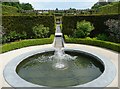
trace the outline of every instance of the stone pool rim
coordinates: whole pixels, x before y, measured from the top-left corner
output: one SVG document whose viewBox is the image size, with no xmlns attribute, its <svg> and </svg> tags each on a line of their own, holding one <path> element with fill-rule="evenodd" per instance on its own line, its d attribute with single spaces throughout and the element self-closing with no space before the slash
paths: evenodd
<svg viewBox="0 0 120 89">
<path fill-rule="evenodd" d="M 16 73 L 16 69 L 20 62 L 22 62 L 24 59 L 36 54 L 41 53 L 47 52 L 49 51 L 53 51 L 56 49 L 52 48 L 43 48 L 45 49 L 40 49 L 33 51 L 32 51 L 19 55 L 11 60 L 5 67 L 4 71 L 4 75 L 3 73 L 5 79 L 7 83 L 11 85 L 13 87 L 46 87 L 48 86 L 44 86 L 35 84 L 28 82 L 23 79 Z M 67 51 L 76 51 L 82 53 L 84 53 L 91 56 L 96 57 L 94 58 L 99 59 L 100 62 L 103 63 L 104 68 L 104 72 L 97 78 L 93 80 L 90 82 L 80 85 L 74 86 L 69 86 L 72 87 L 105 87 L 111 83 L 114 79 L 116 75 L 116 69 L 113 63 L 108 59 L 103 56 L 102 56 L 99 54 L 87 51 L 82 51 L 81 49 L 77 48 L 64 48 L 66 52 Z"/>
</svg>

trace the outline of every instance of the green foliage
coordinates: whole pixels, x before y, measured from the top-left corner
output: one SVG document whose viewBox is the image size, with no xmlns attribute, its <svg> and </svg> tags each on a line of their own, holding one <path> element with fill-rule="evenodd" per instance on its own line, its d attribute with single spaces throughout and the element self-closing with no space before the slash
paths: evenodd
<svg viewBox="0 0 120 89">
<path fill-rule="evenodd" d="M 120 27 L 119 29 L 120 25 L 120 20 L 119 20 L 110 19 L 105 22 L 105 23 L 109 28 L 107 30 L 108 33 L 111 41 L 116 42 L 120 42 Z"/>
<path fill-rule="evenodd" d="M 7 35 L 5 36 L 9 35 L 10 32 L 15 31 L 17 35 L 19 32 L 19 34 L 23 34 L 24 31 L 27 35 L 26 39 L 27 38 L 28 39 L 35 38 L 35 33 L 34 35 L 33 30 L 32 28 L 36 26 L 38 24 L 42 24 L 46 27 L 49 27 L 49 31 L 48 35 L 49 37 L 51 33 L 52 35 L 55 31 L 54 24 L 55 23 L 54 20 L 54 16 L 2 16 L 2 26 L 4 27 L 3 32 L 6 33 L 2 36 Z"/>
<path fill-rule="evenodd" d="M 15 15 L 13 16 L 20 15 L 31 15 L 31 13 L 29 14 L 30 13 L 24 14 L 26 13 L 21 13 L 21 10 L 33 10 L 33 9 L 32 5 L 28 3 L 24 3 L 20 4 L 19 2 L 4 2 L 1 4 L 2 8 L 2 15 L 10 15 L 8 16 Z M 36 15 L 35 14 L 34 11 L 32 14 Z"/>
<path fill-rule="evenodd" d="M 54 36 L 53 33 L 50 37 L 50 39 L 54 40 Z"/>
<path fill-rule="evenodd" d="M 10 6 L 2 5 L 2 15 L 20 15 L 20 13 L 18 13 L 18 8 Z"/>
<path fill-rule="evenodd" d="M 18 8 L 20 10 L 33 10 L 33 9 L 32 5 L 28 3 L 24 3 L 20 4 L 19 2 L 2 2 L 2 5 L 11 6 Z"/>
<path fill-rule="evenodd" d="M 62 27 L 63 29 L 62 30 L 63 34 L 65 34 L 69 36 L 69 37 L 72 36 L 75 31 L 77 22 L 79 21 L 79 22 L 83 20 L 85 20 L 91 22 L 94 26 L 95 29 L 91 31 L 90 36 L 90 37 L 94 37 L 98 35 L 98 34 L 105 33 L 106 33 L 106 30 L 105 29 L 109 28 L 103 23 L 106 21 L 111 18 L 112 19 L 118 19 L 119 15 L 87 15 L 85 16 L 63 16 L 62 21 L 62 25 L 63 23 Z"/>
<path fill-rule="evenodd" d="M 98 4 L 97 2 L 93 7 L 92 5 L 92 9 L 96 10 L 97 12 L 97 14 L 119 14 L 120 12 L 120 8 L 119 10 L 120 6 L 120 2 L 112 2 L 110 3 L 106 2 L 102 2 Z"/>
<path fill-rule="evenodd" d="M 90 38 L 82 38 L 84 39 L 80 38 L 69 38 L 66 36 L 64 36 L 68 38 L 65 38 L 65 42 L 68 43 L 73 43 L 80 44 L 84 44 L 96 46 L 105 48 L 110 49 L 115 51 L 120 52 L 120 44 L 115 43 L 111 42 L 98 40 Z"/>
<path fill-rule="evenodd" d="M 108 36 L 105 34 L 100 34 L 95 38 L 98 40 L 108 41 Z"/>
<path fill-rule="evenodd" d="M 89 22 L 84 20 L 80 22 L 77 22 L 76 29 L 74 35 L 74 37 L 79 38 L 83 38 L 87 37 L 94 28 L 94 26 Z"/>
<path fill-rule="evenodd" d="M 107 2 L 99 2 L 95 3 L 91 8 L 94 9 L 99 9 L 99 8 L 108 4 L 110 3 Z"/>
<path fill-rule="evenodd" d="M 62 24 L 60 24 L 60 28 L 62 31 Z"/>
<path fill-rule="evenodd" d="M 49 27 L 44 27 L 44 25 L 38 25 L 34 27 L 33 28 L 33 33 L 35 34 L 36 38 L 43 38 L 48 37 L 49 29 Z"/>
<path fill-rule="evenodd" d="M 13 42 L 8 44 L 5 44 L 1 46 L 2 48 L 2 53 L 6 52 L 17 49 L 25 47 L 38 45 L 51 44 L 53 41 L 54 36 L 53 35 L 49 38 L 36 39 L 22 40 L 17 42 Z"/>
<path fill-rule="evenodd" d="M 33 10 L 33 8 L 31 4 L 27 3 L 23 3 L 20 5 L 23 10 Z"/>
<path fill-rule="evenodd" d="M 76 9 L 74 8 L 69 8 L 67 12 L 68 13 L 75 13 L 76 11 Z"/>
<path fill-rule="evenodd" d="M 2 2 L 2 5 L 11 6 L 15 7 L 19 9 L 22 9 L 19 2 Z"/>
<path fill-rule="evenodd" d="M 12 31 L 7 35 L 3 35 L 2 39 L 2 43 L 6 43 L 11 42 L 18 40 L 25 39 L 27 38 L 27 36 L 26 32 L 18 33 L 16 31 Z"/>
<path fill-rule="evenodd" d="M 108 4 L 104 6 L 99 7 L 98 9 L 98 13 L 101 14 L 120 14 L 120 8 L 119 10 L 120 6 L 120 2 L 115 2 Z"/>
<path fill-rule="evenodd" d="M 96 5 L 92 6 L 92 9 L 97 9 L 103 5 L 95 4 Z"/>
</svg>

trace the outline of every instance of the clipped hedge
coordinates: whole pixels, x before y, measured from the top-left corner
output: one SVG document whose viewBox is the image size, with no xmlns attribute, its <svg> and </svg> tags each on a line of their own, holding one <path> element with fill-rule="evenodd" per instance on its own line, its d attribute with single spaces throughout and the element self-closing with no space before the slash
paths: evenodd
<svg viewBox="0 0 120 89">
<path fill-rule="evenodd" d="M 73 36 L 72 35 L 74 31 L 75 28 L 76 30 L 76 24 L 79 20 L 79 22 L 83 20 L 89 21 L 90 22 L 94 25 L 95 29 L 91 32 L 90 36 L 93 37 L 101 33 L 105 33 L 107 31 L 105 31 L 108 27 L 103 23 L 109 19 L 118 19 L 119 17 L 119 15 L 87 15 L 85 16 L 63 16 L 62 20 L 63 24 L 62 28 L 63 27 L 62 31 L 63 33 L 64 34 L 69 36 Z"/>
<path fill-rule="evenodd" d="M 23 40 L 16 42 L 12 42 L 8 44 L 4 44 L 1 46 L 2 50 L 2 53 L 6 52 L 17 49 L 25 47 L 38 45 L 51 44 L 53 42 L 54 36 L 55 35 L 51 35 L 50 38 L 36 39 Z"/>
<path fill-rule="evenodd" d="M 85 39 L 79 38 L 70 38 L 67 36 L 65 36 L 65 41 L 66 43 L 70 43 L 83 44 L 91 45 L 105 48 L 119 52 L 120 52 L 120 44 L 115 43 L 111 42 L 103 41 L 90 38 L 83 38 Z"/>
<path fill-rule="evenodd" d="M 3 29 L 3 33 L 4 31 L 6 36 L 8 34 L 12 31 L 16 31 L 18 33 L 26 32 L 27 34 L 27 38 L 34 38 L 34 34 L 32 28 L 38 24 L 42 24 L 46 27 L 49 27 L 50 31 L 49 30 L 49 35 L 54 33 L 55 31 L 55 27 L 54 29 L 55 25 L 54 27 L 55 20 L 54 22 L 54 16 L 2 16 L 2 25 L 4 28 Z"/>
</svg>

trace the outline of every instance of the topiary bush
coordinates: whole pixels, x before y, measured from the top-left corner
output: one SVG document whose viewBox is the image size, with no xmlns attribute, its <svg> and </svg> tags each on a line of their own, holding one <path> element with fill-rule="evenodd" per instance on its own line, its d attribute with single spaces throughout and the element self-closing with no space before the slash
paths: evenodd
<svg viewBox="0 0 120 89">
<path fill-rule="evenodd" d="M 73 37 L 78 38 L 83 38 L 87 37 L 94 28 L 94 26 L 89 22 L 84 20 L 80 22 L 77 22 L 76 29 L 73 35 Z"/>
</svg>

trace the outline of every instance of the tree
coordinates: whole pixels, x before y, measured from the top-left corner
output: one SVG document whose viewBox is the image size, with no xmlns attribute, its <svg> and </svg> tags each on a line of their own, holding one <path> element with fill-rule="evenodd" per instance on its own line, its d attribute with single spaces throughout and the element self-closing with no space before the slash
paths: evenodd
<svg viewBox="0 0 120 89">
<path fill-rule="evenodd" d="M 74 8 L 69 8 L 68 11 L 70 13 L 75 13 L 76 11 L 76 9 Z"/>
<path fill-rule="evenodd" d="M 58 11 L 58 8 L 56 8 L 56 11 Z"/>
<path fill-rule="evenodd" d="M 22 9 L 25 10 L 33 10 L 33 8 L 31 4 L 27 3 L 22 3 L 21 6 Z"/>
<path fill-rule="evenodd" d="M 19 2 L 3 2 L 2 5 L 6 5 L 16 7 L 20 10 L 23 10 L 21 9 L 26 10 L 33 10 L 33 9 L 32 5 L 28 3 L 24 3 L 20 4 Z"/>
<path fill-rule="evenodd" d="M 80 22 L 77 22 L 76 29 L 74 33 L 74 37 L 79 38 L 83 38 L 87 37 L 94 28 L 94 26 L 89 22 L 84 20 Z"/>
<path fill-rule="evenodd" d="M 4 5 L 16 7 L 19 9 L 22 9 L 19 2 L 2 2 L 2 5 Z"/>
<path fill-rule="evenodd" d="M 98 2 L 94 4 L 91 8 L 92 9 L 97 9 L 103 6 L 108 4 L 108 2 Z"/>
<path fill-rule="evenodd" d="M 58 13 L 58 8 L 56 8 L 55 11 L 55 13 Z"/>
</svg>

